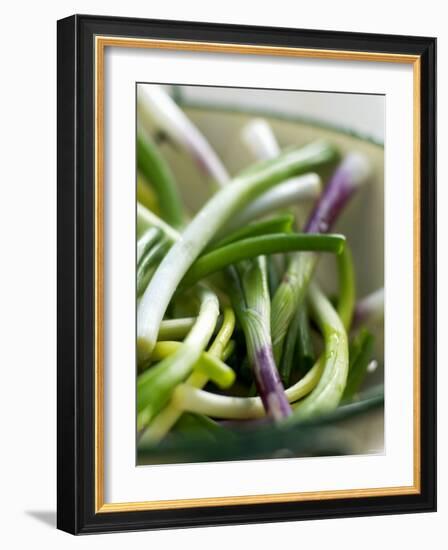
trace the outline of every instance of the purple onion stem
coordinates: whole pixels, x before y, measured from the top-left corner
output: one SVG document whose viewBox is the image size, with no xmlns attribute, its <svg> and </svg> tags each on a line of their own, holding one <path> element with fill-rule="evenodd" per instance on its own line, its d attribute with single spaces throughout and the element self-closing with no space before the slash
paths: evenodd
<svg viewBox="0 0 448 550">
<path fill-rule="evenodd" d="M 353 153 L 346 156 L 336 170 L 325 189 L 323 194 L 317 203 L 304 229 L 305 233 L 324 233 L 328 232 L 340 213 L 359 186 L 367 177 L 369 173 L 369 166 L 367 161 L 363 155 Z"/>
<path fill-rule="evenodd" d="M 279 420 L 290 415 L 292 411 L 291 407 L 285 393 L 274 359 L 272 349 L 272 345 L 266 345 L 255 350 L 255 356 L 253 360 L 253 366 L 254 370 L 256 387 L 263 403 L 264 408 L 274 420 Z"/>
<path fill-rule="evenodd" d="M 232 302 L 239 322 L 243 329 L 245 337 L 249 361 L 253 370 L 254 378 L 257 389 L 268 417 L 275 421 L 292 415 L 292 410 L 287 398 L 274 360 L 270 327 L 270 300 L 268 288 L 265 256 L 239 263 L 237 268 L 229 268 L 229 275 L 232 281 L 231 290 Z"/>
<path fill-rule="evenodd" d="M 271 325 L 275 360 L 281 365 L 284 341 L 291 323 L 306 294 L 308 286 L 317 262 L 318 256 L 313 253 L 303 253 L 299 252 L 292 255 L 288 268 L 284 274 L 282 282 L 277 289 L 272 302 Z M 327 185 L 310 216 L 304 229 L 305 233 L 327 233 L 330 228 L 360 185 L 367 179 L 370 171 L 370 166 L 365 156 L 357 153 L 349 153 L 341 162 Z M 284 378 L 284 374 L 281 369 L 280 375 Z"/>
</svg>

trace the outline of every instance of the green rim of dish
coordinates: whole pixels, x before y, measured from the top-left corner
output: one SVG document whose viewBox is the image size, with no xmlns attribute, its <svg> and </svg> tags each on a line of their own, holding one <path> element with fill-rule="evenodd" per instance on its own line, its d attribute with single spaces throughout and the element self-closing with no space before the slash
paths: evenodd
<svg viewBox="0 0 448 550">
<path fill-rule="evenodd" d="M 262 117 L 287 122 L 300 123 L 317 128 L 335 132 L 366 142 L 384 149 L 384 142 L 366 134 L 363 134 L 345 127 L 341 127 L 335 124 L 325 123 L 314 118 L 298 115 L 277 112 L 254 107 L 240 106 L 235 104 L 222 102 L 216 103 L 187 99 L 181 89 L 176 89 L 176 93 L 173 97 L 178 105 L 185 109 L 217 111 L 224 113 L 242 114 L 246 115 Z"/>
</svg>

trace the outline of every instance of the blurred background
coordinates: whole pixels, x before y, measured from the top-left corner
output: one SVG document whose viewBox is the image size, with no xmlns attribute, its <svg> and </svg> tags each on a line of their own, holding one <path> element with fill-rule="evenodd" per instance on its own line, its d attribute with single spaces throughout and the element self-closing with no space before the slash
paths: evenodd
<svg viewBox="0 0 448 550">
<path fill-rule="evenodd" d="M 198 103 L 202 104 L 236 106 L 242 109 L 267 110 L 274 114 L 294 116 L 339 127 L 346 130 L 355 132 L 379 142 L 384 143 L 385 111 L 385 95 L 380 95 L 306 91 L 267 90 L 260 89 L 254 90 L 248 93 L 248 89 L 198 86 L 168 86 L 164 88 L 179 100 L 191 104 Z"/>
</svg>

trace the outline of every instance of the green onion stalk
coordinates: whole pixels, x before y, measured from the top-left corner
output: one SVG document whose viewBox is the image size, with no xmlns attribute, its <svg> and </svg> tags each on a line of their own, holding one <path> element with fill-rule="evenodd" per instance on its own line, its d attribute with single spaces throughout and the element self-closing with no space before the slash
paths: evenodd
<svg viewBox="0 0 448 550">
<path fill-rule="evenodd" d="M 177 230 L 172 227 L 156 215 L 137 202 L 137 268 L 136 275 L 137 297 L 141 296 L 145 290 L 154 272 L 160 261 L 169 249 L 174 241 L 178 239 L 180 235 Z"/>
<path fill-rule="evenodd" d="M 153 187 L 156 193 L 161 217 L 170 225 L 174 227 L 182 227 L 184 220 L 183 208 L 181 200 L 174 177 L 168 164 L 162 156 L 157 150 L 156 146 L 140 132 L 137 135 L 137 162 L 138 170 L 144 175 L 144 180 L 150 183 Z"/>
<path fill-rule="evenodd" d="M 297 310 L 303 302 L 305 296 L 318 259 L 318 255 L 311 253 L 295 253 L 291 258 L 283 279 L 274 296 L 272 306 L 272 331 L 275 359 L 280 364 L 284 342 L 291 322 Z M 369 174 L 369 164 L 365 157 L 359 154 L 353 153 L 345 157 L 333 175 L 316 205 L 304 229 L 305 233 L 326 233 L 336 220 L 345 206 L 359 187 L 367 178 Z"/>
<path fill-rule="evenodd" d="M 237 317 L 245 335 L 248 356 L 254 375 L 255 383 L 267 415 L 272 419 L 276 421 L 288 416 L 293 412 L 286 396 L 273 358 L 270 325 L 270 301 L 267 278 L 266 260 L 264 256 L 259 256 L 254 260 L 240 263 L 232 272 L 234 277 L 232 283 L 230 293 Z"/>
<path fill-rule="evenodd" d="M 226 231 L 224 236 L 212 240 L 209 246 L 206 247 L 205 251 L 221 247 L 227 244 L 246 238 L 275 233 L 291 233 L 294 220 L 294 216 L 289 213 L 284 213 L 259 222 L 252 223 L 232 232 Z M 137 233 L 138 237 L 137 246 L 137 262 L 139 262 L 144 251 L 146 251 L 148 246 L 147 242 L 152 243 L 161 236 L 168 242 L 172 243 L 180 238 L 181 233 L 167 224 L 155 214 L 139 203 L 137 205 Z"/>
<path fill-rule="evenodd" d="M 293 414 L 286 419 L 286 423 L 305 420 L 330 413 L 337 407 L 342 398 L 347 381 L 349 360 L 348 353 L 348 342 L 346 330 L 340 318 L 328 299 L 315 285 L 310 285 L 309 294 L 309 300 L 311 312 L 324 336 L 325 350 L 315 365 L 304 378 L 284 392 L 290 402 L 295 402 L 301 397 L 308 395 L 304 399 L 293 405 Z M 174 393 L 173 399 L 176 404 L 187 410 L 219 418 L 234 419 L 242 419 L 259 418 L 264 416 L 263 404 L 260 397 L 244 398 L 221 396 L 180 385 Z"/>
<path fill-rule="evenodd" d="M 203 351 L 197 362 L 194 366 L 194 371 L 190 377 L 197 376 L 209 379 L 215 383 L 221 388 L 226 389 L 234 382 L 235 376 L 234 370 L 224 363 L 220 358 L 210 351 L 212 346 L 209 351 Z M 153 352 L 153 357 L 154 361 L 160 361 L 173 354 L 182 348 L 183 343 L 176 341 L 159 341 L 156 345 Z M 222 356 L 225 355 L 223 350 Z"/>
<path fill-rule="evenodd" d="M 266 220 L 255 222 L 231 232 L 228 232 L 226 236 L 218 239 L 213 239 L 210 245 L 206 248 L 205 253 L 211 249 L 219 248 L 233 242 L 252 237 L 274 233 L 291 233 L 293 228 L 294 218 L 293 214 L 288 213 L 273 216 Z"/>
<path fill-rule="evenodd" d="M 190 375 L 194 365 L 199 359 L 214 332 L 219 313 L 219 304 L 216 295 L 208 289 L 200 288 L 199 293 L 201 303 L 198 316 L 192 328 L 186 337 L 181 347 L 174 353 L 146 371 L 137 378 L 137 425 L 139 430 L 149 424 L 170 399 L 173 389 Z"/>
<path fill-rule="evenodd" d="M 325 351 L 303 377 L 284 391 L 285 395 L 289 403 L 295 403 L 311 393 L 319 384 L 320 388 L 318 394 L 314 394 L 313 401 L 319 395 L 331 395 L 324 410 L 330 410 L 342 397 L 337 394 L 344 390 L 348 367 L 347 332 L 347 327 L 341 319 L 339 313 L 346 312 L 347 319 L 351 317 L 353 310 L 354 282 L 352 258 L 351 253 L 344 251 L 345 259 L 338 262 L 338 273 L 341 298 L 338 303 L 338 311 L 335 311 L 332 305 L 318 289 L 314 288 L 310 296 L 310 306 L 317 325 L 324 337 Z M 218 418 L 238 420 L 245 420 L 262 418 L 266 414 L 261 397 L 234 397 L 218 395 L 181 384 L 173 392 L 173 400 L 178 408 L 185 410 Z M 323 393 L 323 386 L 329 385 L 328 394 Z M 323 383 L 321 381 L 323 372 L 327 373 Z"/>
<path fill-rule="evenodd" d="M 324 364 L 322 375 L 317 385 L 307 397 L 296 405 L 293 416 L 294 420 L 300 420 L 325 414 L 335 409 L 339 404 L 343 395 L 347 380 L 349 363 L 348 344 L 347 334 L 343 323 L 331 303 L 315 284 L 311 284 L 309 288 L 309 303 L 311 312 L 323 333 L 325 349 L 320 359 Z"/>
<path fill-rule="evenodd" d="M 191 387 L 186 384 L 179 384 L 174 391 L 172 399 L 176 406 L 180 409 L 210 416 L 216 418 L 240 420 L 247 419 L 258 419 L 266 416 L 266 412 L 262 401 L 260 397 L 236 397 L 217 394 Z M 324 366 L 322 361 L 316 363 L 310 371 L 299 381 L 285 390 L 285 395 L 289 403 L 293 403 L 309 394 L 319 381 Z"/>
<path fill-rule="evenodd" d="M 144 255 L 154 246 L 157 241 L 159 241 L 162 235 L 162 231 L 156 227 L 151 227 L 144 232 L 142 236 L 138 239 L 137 244 L 137 265 L 140 263 Z"/>
<path fill-rule="evenodd" d="M 344 249 L 345 236 L 335 234 L 322 236 L 318 235 L 290 234 L 278 233 L 280 234 L 262 235 L 237 241 L 216 249 L 200 257 L 187 272 L 179 288 L 183 289 L 228 266 L 239 262 L 245 259 L 255 258 L 261 255 L 295 251 L 299 250 L 304 251 L 310 250 L 317 251 L 339 253 Z"/>
<path fill-rule="evenodd" d="M 185 318 L 169 319 L 163 320 L 160 327 L 158 338 L 159 341 L 183 340 L 194 325 L 196 321 L 196 317 L 183 317 Z"/>
<path fill-rule="evenodd" d="M 305 303 L 303 308 L 299 308 L 299 312 L 298 329 L 296 350 L 298 367 L 300 374 L 306 374 L 315 362 L 315 352 L 312 338 L 310 322 L 308 315 L 308 308 Z"/>
<path fill-rule="evenodd" d="M 350 247 L 346 244 L 341 254 L 337 256 L 337 263 L 339 282 L 339 296 L 337 306 L 337 310 L 346 331 L 349 331 L 351 326 L 355 310 L 356 289 L 355 280 L 355 272 L 353 263 L 353 259 Z"/>
<path fill-rule="evenodd" d="M 293 404 L 293 414 L 285 422 L 307 419 L 328 413 L 337 407 L 342 398 L 347 380 L 349 360 L 348 353 L 348 342 L 346 330 L 339 316 L 329 301 L 315 285 L 310 285 L 309 294 L 309 301 L 311 313 L 324 337 L 324 351 L 315 364 L 307 374 L 295 384 L 284 391 L 289 402 Z M 173 400 L 178 408 L 218 418 L 229 419 L 257 419 L 266 415 L 261 397 L 232 397 L 215 394 L 180 384 L 173 393 Z"/>
<path fill-rule="evenodd" d="M 259 216 L 293 205 L 300 206 L 303 201 L 314 200 L 318 198 L 322 189 L 320 175 L 311 173 L 303 176 L 292 178 L 280 184 L 252 203 L 249 213 L 243 212 L 232 220 L 232 224 L 244 223 L 248 219 L 248 215 Z M 271 126 L 263 119 L 254 119 L 245 125 L 241 132 L 241 139 L 255 159 L 262 160 L 272 159 L 279 155 L 281 150 Z M 301 217 L 301 209 L 298 216 Z"/>
<path fill-rule="evenodd" d="M 310 326 L 308 316 L 308 306 L 305 301 L 297 311 L 289 327 L 282 358 L 282 372 L 288 380 L 291 378 L 291 373 L 294 362 L 297 362 L 296 368 L 300 370 L 302 374 L 308 372 L 314 362 L 314 351 L 310 331 Z M 354 311 L 356 291 L 354 265 L 351 250 L 346 242 L 343 250 L 336 256 L 339 284 L 339 297 L 337 305 L 337 312 L 346 331 L 349 332 Z"/>
<path fill-rule="evenodd" d="M 165 222 L 155 214 L 140 203 L 137 203 L 137 237 L 139 241 L 149 229 L 156 228 L 160 230 L 167 241 L 172 242 L 180 238 L 180 233 L 170 225 Z"/>
<path fill-rule="evenodd" d="M 158 133 L 166 136 L 190 155 L 201 172 L 215 185 L 219 187 L 227 183 L 229 176 L 223 164 L 204 136 L 172 99 L 160 86 L 150 85 L 152 86 L 140 86 L 138 90 L 137 104 L 139 119 L 143 125 L 149 132 L 154 125 Z"/>
<path fill-rule="evenodd" d="M 279 184 L 256 199 L 243 210 L 232 218 L 225 226 L 225 231 L 230 231 L 244 226 L 248 223 L 256 219 L 289 207 L 304 201 L 316 200 L 319 196 L 321 191 L 321 181 L 319 176 L 313 172 L 299 177 L 288 180 Z"/>
<path fill-rule="evenodd" d="M 192 373 L 186 381 L 185 385 L 195 388 L 202 388 L 210 379 L 222 388 L 228 388 L 233 382 L 235 378 L 235 372 L 220 361 L 224 356 L 235 326 L 235 316 L 233 310 L 227 307 L 224 311 L 223 323 L 217 335 L 207 353 L 203 353 L 196 364 Z M 150 442 L 156 443 L 164 437 L 181 417 L 183 410 L 177 407 L 172 399 L 163 410 L 158 414 L 147 428 L 142 437 L 141 442 L 145 443 Z M 153 354 L 153 357 L 162 350 L 164 345 L 173 348 L 173 343 L 160 342 L 156 344 Z M 175 342 L 179 346 L 183 345 L 177 342 Z"/>
<path fill-rule="evenodd" d="M 359 390 L 368 371 L 372 358 L 375 338 L 367 329 L 361 328 L 350 344 L 350 359 L 349 372 L 347 382 L 343 396 L 343 401 L 346 402 L 352 400 Z"/>
<path fill-rule="evenodd" d="M 285 152 L 274 160 L 260 163 L 257 169 L 247 174 L 238 176 L 214 195 L 196 215 L 188 225 L 160 263 L 142 297 L 138 306 L 137 333 L 137 352 L 139 362 L 147 361 L 150 357 L 156 341 L 160 325 L 172 297 L 185 274 L 218 231 L 232 215 L 262 193 L 279 182 L 291 176 L 312 171 L 316 166 L 333 162 L 336 155 L 335 149 L 325 142 L 315 142 L 297 150 Z"/>
<path fill-rule="evenodd" d="M 356 400 L 348 402 L 344 401 L 336 408 L 322 415 L 311 418 L 305 419 L 291 423 L 290 429 L 298 429 L 300 430 L 309 428 L 314 429 L 326 425 L 340 422 L 376 408 L 380 405 L 384 404 L 384 386 L 380 384 L 363 391 L 359 394 Z M 262 418 L 255 422 L 252 420 L 220 420 L 218 424 L 224 428 L 240 429 L 257 427 L 261 428 L 258 433 L 269 430 L 269 428 L 274 429 L 270 423 L 266 421 L 266 418 Z M 288 433 L 288 430 L 276 430 L 276 433 Z M 251 429 L 248 433 L 255 433 Z"/>
<path fill-rule="evenodd" d="M 306 374 L 315 362 L 315 355 L 311 335 L 310 325 L 308 315 L 308 309 L 305 302 L 297 311 L 289 327 L 287 336 L 285 341 L 284 352 L 282 356 L 282 372 L 285 380 L 290 381 L 295 371 Z"/>
<path fill-rule="evenodd" d="M 137 288 L 137 297 L 141 296 L 145 290 L 156 268 L 171 246 L 170 242 L 165 239 L 161 239 L 159 242 L 154 244 L 151 249 L 147 251 L 137 266 L 136 286 Z"/>
</svg>

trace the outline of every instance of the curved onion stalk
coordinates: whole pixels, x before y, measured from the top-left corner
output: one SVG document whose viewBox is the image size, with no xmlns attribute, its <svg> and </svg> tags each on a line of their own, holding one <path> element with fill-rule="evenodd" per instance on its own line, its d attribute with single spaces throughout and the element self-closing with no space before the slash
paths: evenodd
<svg viewBox="0 0 448 550">
<path fill-rule="evenodd" d="M 280 149 L 271 127 L 264 119 L 253 119 L 245 125 L 241 132 L 241 136 L 243 141 L 256 159 L 263 160 L 270 159 L 278 155 L 280 151 Z"/>
<path fill-rule="evenodd" d="M 151 186 L 146 180 L 141 172 L 137 172 L 136 193 L 136 200 L 144 206 L 158 215 L 159 213 L 158 203 L 156 194 L 154 190 Z"/>
<path fill-rule="evenodd" d="M 281 361 L 283 353 L 283 345 L 292 321 L 304 299 L 308 288 L 308 284 L 314 271 L 318 256 L 313 253 L 297 253 L 291 258 L 287 269 L 274 295 L 272 302 L 271 317 L 272 335 L 274 350 L 274 356 L 279 364 L 283 366 Z M 281 368 L 281 374 L 282 378 L 286 375 Z"/>
<path fill-rule="evenodd" d="M 345 401 L 338 407 L 329 413 L 312 420 L 308 420 L 302 423 L 304 426 L 309 425 L 311 426 L 318 425 L 322 422 L 338 422 L 358 415 L 384 404 L 384 386 L 381 384 L 362 392 L 355 401 L 347 402 Z"/>
<path fill-rule="evenodd" d="M 301 308 L 298 310 L 300 313 L 298 323 L 297 345 L 296 348 L 297 365 L 299 372 L 302 375 L 306 374 L 313 365 L 315 361 L 315 352 L 311 333 L 310 320 L 308 316 L 308 309 L 307 304 L 303 304 Z"/>
<path fill-rule="evenodd" d="M 150 86 L 139 86 L 137 104 L 139 119 L 149 130 L 152 124 L 167 135 L 177 144 L 187 151 L 202 172 L 214 183 L 219 186 L 226 184 L 229 179 L 227 171 L 219 158 L 204 136 L 172 99 L 158 86 L 152 85 Z"/>
<path fill-rule="evenodd" d="M 340 213 L 358 188 L 369 176 L 370 166 L 366 158 L 360 154 L 352 153 L 345 157 L 330 180 L 312 213 L 305 228 L 305 232 L 318 233 L 324 233 L 328 231 Z M 310 279 L 314 271 L 318 257 L 314 254 L 295 253 L 292 257 L 282 282 L 278 288 L 272 302 L 272 327 L 275 359 L 279 362 L 282 355 L 284 340 L 293 317 L 305 296 Z"/>
<path fill-rule="evenodd" d="M 274 216 L 268 219 L 250 224 L 230 233 L 225 237 L 221 239 L 214 239 L 206 249 L 207 252 L 245 238 L 252 237 L 274 233 L 291 233 L 294 220 L 294 215 L 287 213 Z"/>
<path fill-rule="evenodd" d="M 137 267 L 136 284 L 136 289 L 137 297 L 141 296 L 145 290 L 158 264 L 169 249 L 171 244 L 164 239 L 162 239 L 151 248 L 141 260 Z"/>
<path fill-rule="evenodd" d="M 351 153 L 346 156 L 338 167 L 325 189 L 324 193 L 316 205 L 305 227 L 305 232 L 316 233 L 316 232 L 323 233 L 327 232 L 336 220 L 340 213 L 359 186 L 365 182 L 370 175 L 370 164 L 365 156 L 357 153 Z"/>
<path fill-rule="evenodd" d="M 320 290 L 314 284 L 309 287 L 309 300 L 311 311 L 323 333 L 325 345 L 325 350 L 321 359 L 324 363 L 324 369 L 318 384 L 313 390 L 296 408 L 294 412 L 294 419 L 304 419 L 330 412 L 337 407 L 342 398 L 347 380 L 349 363 L 347 334 L 343 324 L 330 302 Z"/>
<path fill-rule="evenodd" d="M 187 271 L 205 247 L 223 225 L 236 211 L 244 206 L 257 196 L 280 181 L 292 175 L 309 171 L 319 165 L 333 161 L 336 154 L 334 148 L 324 142 L 316 142 L 297 150 L 289 151 L 280 155 L 275 160 L 260 164 L 257 169 L 248 174 L 237 177 L 213 196 L 188 225 L 162 261 L 143 295 L 138 307 L 137 334 L 137 353 L 140 362 L 149 359 L 157 338 L 159 327 L 171 299 L 178 285 Z"/>
<path fill-rule="evenodd" d="M 341 254 L 337 255 L 337 259 L 339 282 L 339 297 L 337 307 L 337 311 L 347 332 L 350 328 L 354 312 L 356 291 L 355 284 L 355 276 L 352 253 L 349 246 L 346 244 Z"/>
<path fill-rule="evenodd" d="M 183 410 L 177 407 L 172 399 L 169 404 L 157 415 L 145 431 L 140 442 L 157 442 L 161 440 L 181 417 Z M 221 328 L 211 346 L 208 352 L 209 356 L 216 359 L 223 358 L 225 350 L 228 345 L 234 329 L 235 323 L 235 316 L 231 308 L 224 309 L 224 318 Z M 226 375 L 222 381 L 222 376 L 217 380 L 217 376 L 212 377 L 210 371 L 198 371 L 196 364 L 195 370 L 189 377 L 185 384 L 187 387 L 198 388 L 203 388 L 209 379 L 227 383 L 227 387 L 230 386 L 234 378 L 234 372 L 228 367 L 233 376 Z M 155 351 L 159 345 L 157 343 Z"/>
<path fill-rule="evenodd" d="M 384 288 L 380 288 L 374 292 L 364 297 L 356 304 L 353 321 L 353 328 L 356 328 L 364 324 L 371 325 L 380 322 L 384 317 Z"/>
<path fill-rule="evenodd" d="M 201 307 L 196 322 L 179 350 L 139 376 L 137 383 L 137 407 L 138 415 L 137 420 L 138 430 L 147 425 L 168 401 L 175 386 L 186 379 L 205 348 L 214 331 L 219 313 L 219 304 L 216 295 L 207 289 L 200 289 Z"/>
<path fill-rule="evenodd" d="M 171 319 L 163 320 L 161 324 L 158 337 L 159 341 L 181 340 L 185 338 L 185 337 L 194 325 L 196 321 L 196 317 L 188 317 L 184 318 Z"/>
<path fill-rule="evenodd" d="M 303 304 L 297 311 L 291 322 L 285 342 L 281 368 L 282 376 L 282 380 L 286 384 L 290 382 L 293 371 L 299 371 L 303 370 L 304 375 L 312 367 L 315 358 L 311 338 L 308 315 L 306 304 Z"/>
<path fill-rule="evenodd" d="M 223 350 L 221 359 L 223 360 L 221 361 L 226 361 L 233 353 L 235 351 L 236 345 L 235 340 L 230 340 Z"/>
<path fill-rule="evenodd" d="M 137 244 L 137 265 L 139 264 L 142 258 L 150 249 L 160 238 L 162 234 L 162 232 L 159 228 L 155 227 L 151 227 L 144 232 L 142 236 L 138 239 Z"/>
<path fill-rule="evenodd" d="M 305 200 L 316 199 L 319 195 L 321 191 L 321 180 L 317 174 L 307 174 L 307 175 L 290 179 L 284 182 L 255 201 L 250 205 L 239 215 L 235 221 L 243 224 L 247 222 L 248 216 L 252 216 L 257 217 L 281 208 L 287 207 Z M 275 158 L 280 152 L 280 148 L 270 125 L 263 119 L 253 119 L 244 127 L 241 133 L 242 140 L 251 152 L 254 157 L 259 160 L 265 160 Z"/>
<path fill-rule="evenodd" d="M 256 160 L 269 160 L 275 158 L 280 154 L 281 150 L 271 127 L 267 121 L 263 119 L 253 119 L 242 128 L 241 137 L 243 142 Z M 293 177 L 284 182 L 286 189 L 299 189 L 303 186 L 308 188 L 305 192 L 305 197 L 307 192 L 310 196 L 309 198 L 316 198 L 313 195 L 320 192 L 321 188 L 319 175 L 315 174 L 309 174 L 306 176 Z M 261 201 L 261 198 L 256 200 Z"/>
<path fill-rule="evenodd" d="M 233 369 L 220 360 L 220 358 L 209 352 L 203 351 L 200 357 L 194 367 L 194 371 L 191 376 L 195 374 L 203 376 L 213 382 L 221 388 L 225 389 L 231 386 L 235 379 L 235 374 Z M 160 341 L 155 346 L 152 357 L 154 361 L 160 361 L 173 354 L 181 348 L 183 342 L 171 341 Z"/>
<path fill-rule="evenodd" d="M 284 262 L 284 256 L 278 257 L 272 256 L 268 256 L 267 261 L 268 281 L 270 296 L 273 296 L 280 283 L 281 278 L 282 274 L 282 265 L 279 264 Z"/>
<path fill-rule="evenodd" d="M 256 386 L 267 414 L 274 420 L 279 420 L 290 415 L 292 411 L 284 392 L 273 356 L 270 326 L 270 300 L 267 279 L 266 260 L 263 255 L 251 261 L 242 263 L 236 268 L 239 278 L 235 273 L 235 269 L 230 272 L 234 274 L 234 279 L 230 290 L 231 298 L 238 319 L 243 329 L 245 336 L 248 356 L 254 375 Z"/>
<path fill-rule="evenodd" d="M 294 403 L 308 395 L 305 399 L 293 406 L 294 411 L 291 420 L 304 419 L 314 415 L 329 412 L 335 408 L 342 398 L 347 379 L 348 367 L 348 343 L 345 329 L 338 315 L 329 301 L 316 287 L 310 286 L 310 305 L 316 321 L 324 335 L 325 345 L 325 351 L 306 375 L 295 384 L 285 390 L 285 395 L 290 403 Z M 175 389 L 172 399 L 176 406 L 185 410 L 224 419 L 256 419 L 265 416 L 263 404 L 259 397 L 233 397 L 218 395 L 181 384 Z"/>
<path fill-rule="evenodd" d="M 265 417 L 266 413 L 262 401 L 260 397 L 233 397 L 220 395 L 190 387 L 185 384 L 181 384 L 174 390 L 172 399 L 178 408 L 188 411 L 211 416 L 216 418 L 231 419 L 255 419 Z M 324 361 L 320 358 L 309 372 L 299 381 L 285 390 L 285 395 L 290 403 L 294 403 L 311 392 L 318 382 L 323 371 Z"/>
<path fill-rule="evenodd" d="M 350 344 L 350 361 L 349 372 L 346 385 L 343 396 L 343 401 L 350 401 L 357 393 L 368 371 L 370 363 L 371 365 L 375 338 L 369 331 L 364 328 L 363 327 Z"/>
<path fill-rule="evenodd" d="M 155 214 L 139 203 L 137 203 L 137 235 L 140 239 L 146 231 L 151 228 L 157 228 L 161 230 L 167 240 L 172 241 L 178 240 L 181 234 Z"/>
<path fill-rule="evenodd" d="M 163 320 L 160 327 L 158 341 L 174 341 L 183 340 L 193 326 L 196 320 L 196 317 L 183 317 L 185 318 L 167 319 Z M 224 360 L 229 357 L 234 348 L 235 342 L 231 341 L 226 347 L 224 354 Z M 222 325 L 223 320 L 222 316 L 219 316 L 215 331 L 219 331 Z"/>
<path fill-rule="evenodd" d="M 344 249 L 345 237 L 341 235 L 324 235 L 284 234 L 263 235 L 234 242 L 212 251 L 200 257 L 187 272 L 181 284 L 181 288 L 185 288 L 210 275 L 228 266 L 247 259 L 255 258 L 261 255 L 273 254 L 300 250 L 305 251 L 311 250 L 315 251 L 332 252 L 338 254 Z"/>
<path fill-rule="evenodd" d="M 145 138 L 142 133 L 138 133 L 137 138 L 137 165 L 139 170 L 144 176 L 144 181 L 149 182 L 155 190 L 157 196 L 160 213 L 163 219 L 169 224 L 175 227 L 179 227 L 183 225 L 184 219 L 182 204 L 174 177 L 169 166 L 162 156 L 158 152 L 156 147 L 150 140 Z"/>
<path fill-rule="evenodd" d="M 314 200 L 319 197 L 321 190 L 321 181 L 319 176 L 314 173 L 310 173 L 278 184 L 275 188 L 268 191 L 255 200 L 229 221 L 223 230 L 225 232 L 232 231 L 256 219 L 285 208 L 288 208 L 302 201 Z"/>
</svg>

